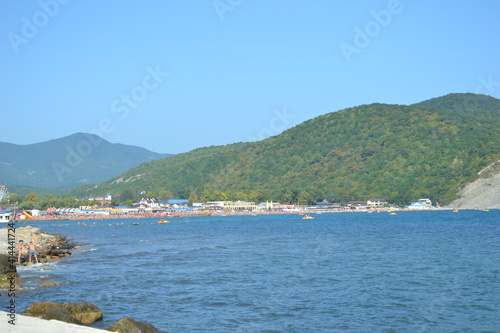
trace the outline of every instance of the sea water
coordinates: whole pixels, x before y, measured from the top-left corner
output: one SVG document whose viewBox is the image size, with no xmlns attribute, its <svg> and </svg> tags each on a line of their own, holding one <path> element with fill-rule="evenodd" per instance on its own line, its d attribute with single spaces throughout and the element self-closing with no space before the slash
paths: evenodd
<svg viewBox="0 0 500 333">
<path fill-rule="evenodd" d="M 150 323 L 163 332 L 500 332 L 500 211 L 472 211 L 442 211 L 400 212 L 393 216 L 386 212 L 332 213 L 313 215 L 315 220 L 303 220 L 300 215 L 290 214 L 246 216 L 182 217 L 170 218 L 170 223 L 158 224 L 156 219 L 91 220 L 86 228 L 74 221 L 17 223 L 38 226 L 51 233 L 58 232 L 78 242 L 91 244 L 74 251 L 73 256 L 62 261 L 19 268 L 19 273 L 25 280 L 24 293 L 17 297 L 18 313 L 35 301 L 70 302 L 90 302 L 99 306 L 105 318 L 94 326 L 105 328 L 125 316 Z M 57 286 L 38 287 L 38 283 L 46 280 L 61 283 Z"/>
</svg>

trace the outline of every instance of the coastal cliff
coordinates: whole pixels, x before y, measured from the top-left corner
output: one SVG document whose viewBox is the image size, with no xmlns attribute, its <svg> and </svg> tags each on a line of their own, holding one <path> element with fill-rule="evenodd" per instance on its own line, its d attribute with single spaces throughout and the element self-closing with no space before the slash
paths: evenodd
<svg viewBox="0 0 500 333">
<path fill-rule="evenodd" d="M 500 159 L 478 172 L 479 178 L 475 181 L 464 186 L 457 194 L 461 197 L 455 200 L 449 205 L 450 207 L 466 209 L 500 209 Z"/>
</svg>

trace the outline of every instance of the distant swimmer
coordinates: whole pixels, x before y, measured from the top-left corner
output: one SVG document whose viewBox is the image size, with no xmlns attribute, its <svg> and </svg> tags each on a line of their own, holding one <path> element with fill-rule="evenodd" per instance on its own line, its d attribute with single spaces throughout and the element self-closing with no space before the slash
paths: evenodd
<svg viewBox="0 0 500 333">
<path fill-rule="evenodd" d="M 28 245 L 29 249 L 29 261 L 31 264 L 32 256 L 36 257 L 35 258 L 37 263 L 39 263 L 38 256 L 37 257 L 37 252 L 35 244 L 31 241 L 30 241 Z"/>
</svg>

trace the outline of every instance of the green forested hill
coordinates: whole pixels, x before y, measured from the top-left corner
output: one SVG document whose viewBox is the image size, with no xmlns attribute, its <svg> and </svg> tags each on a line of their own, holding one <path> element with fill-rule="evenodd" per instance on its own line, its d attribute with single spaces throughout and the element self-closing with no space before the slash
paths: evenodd
<svg viewBox="0 0 500 333">
<path fill-rule="evenodd" d="M 442 97 L 434 98 L 414 105 L 417 106 L 427 108 L 439 109 L 450 116 L 455 115 L 473 116 L 481 118 L 500 120 L 500 112 L 498 100 L 489 96 L 469 93 L 465 94 L 450 94 Z"/>
<path fill-rule="evenodd" d="M 278 135 L 259 142 L 202 148 L 190 152 L 143 164 L 99 185 L 79 188 L 67 195 L 116 194 L 128 189 L 134 192 L 168 190 L 181 197 L 197 197 L 201 200 L 229 199 L 270 200 L 305 203 L 325 198 L 331 201 L 365 200 L 371 197 L 385 197 L 389 202 L 407 203 L 425 196 L 444 205 L 454 199 L 458 190 L 464 183 L 476 179 L 478 171 L 500 158 L 500 100 L 488 96 L 469 94 L 452 94 L 409 106 L 378 104 L 363 105 L 323 115 L 305 122 Z"/>
</svg>

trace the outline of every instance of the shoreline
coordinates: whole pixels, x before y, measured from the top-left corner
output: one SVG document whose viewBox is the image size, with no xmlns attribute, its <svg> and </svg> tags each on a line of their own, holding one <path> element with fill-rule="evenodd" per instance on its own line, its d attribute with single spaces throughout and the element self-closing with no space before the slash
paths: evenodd
<svg viewBox="0 0 500 333">
<path fill-rule="evenodd" d="M 467 210 L 480 210 L 487 211 L 490 209 L 464 208 L 459 208 L 461 209 L 446 207 L 441 208 L 425 209 L 386 208 L 382 209 L 365 209 L 313 210 L 309 209 L 288 211 L 267 211 L 263 212 L 241 211 L 227 211 L 201 212 L 185 211 L 172 214 L 163 212 L 161 213 L 137 213 L 105 214 L 94 214 L 90 213 L 82 214 L 75 214 L 71 213 L 63 214 L 58 214 L 58 217 L 44 215 L 31 219 L 17 219 L 16 222 L 25 222 L 48 221 L 46 222 L 89 220 L 100 220 L 158 218 L 195 217 L 222 216 L 252 216 L 267 215 L 290 214 L 322 214 L 345 213 L 369 213 L 394 212 L 392 211 L 403 212 L 448 211 Z"/>
<path fill-rule="evenodd" d="M 77 247 L 85 244 L 75 242 L 65 236 L 61 236 L 60 233 L 49 234 L 40 227 L 29 225 L 16 225 L 17 221 L 11 223 L 4 229 L 0 223 L 0 253 L 10 255 L 11 259 L 16 266 L 26 266 L 37 263 L 46 263 L 50 261 L 61 260 L 72 255 L 72 251 Z M 37 256 L 30 256 L 30 250 L 28 246 L 28 242 L 33 242 L 36 247 Z M 23 241 L 21 258 L 18 264 L 18 252 L 17 248 L 18 242 Z M 30 222 L 36 222 L 39 220 L 27 220 Z"/>
<path fill-rule="evenodd" d="M 13 319 L 15 324 L 9 324 L 10 317 L 10 313 L 0 310 L 0 331 L 3 332 L 26 332 L 49 333 L 64 333 L 68 332 L 83 333 L 90 333 L 109 332 L 109 331 L 87 326 L 72 324 L 52 319 L 53 320 L 48 320 L 19 314 L 15 314 Z"/>
</svg>

